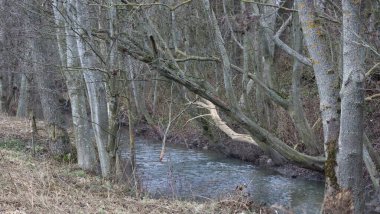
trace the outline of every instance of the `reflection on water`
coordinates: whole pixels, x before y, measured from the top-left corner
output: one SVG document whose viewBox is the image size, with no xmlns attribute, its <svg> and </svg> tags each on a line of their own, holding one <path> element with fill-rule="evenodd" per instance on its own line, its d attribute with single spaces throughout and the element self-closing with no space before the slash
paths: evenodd
<svg viewBox="0 0 380 214">
<path fill-rule="evenodd" d="M 172 146 L 166 148 L 165 158 L 163 162 L 159 162 L 159 157 L 161 144 L 148 142 L 140 139 L 136 142 L 137 146 L 137 156 L 138 172 L 143 181 L 143 185 L 152 196 L 157 196 L 188 198 L 196 199 L 213 198 L 234 192 L 236 186 L 246 184 L 249 195 L 257 202 L 261 202 L 271 204 L 275 203 L 292 207 L 298 213 L 317 213 L 322 202 L 324 186 L 323 182 L 288 178 L 280 175 L 272 170 L 267 169 L 249 164 L 235 159 L 227 158 L 223 155 L 208 151 L 189 150 L 185 148 Z M 127 153 L 123 153 L 122 156 L 127 156 Z"/>
</svg>

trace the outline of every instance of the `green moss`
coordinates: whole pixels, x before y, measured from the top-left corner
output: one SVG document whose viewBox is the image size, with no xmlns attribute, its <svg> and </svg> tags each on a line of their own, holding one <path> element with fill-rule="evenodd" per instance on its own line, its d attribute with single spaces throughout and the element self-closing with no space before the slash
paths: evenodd
<svg viewBox="0 0 380 214">
<path fill-rule="evenodd" d="M 72 175 L 70 176 L 79 177 L 83 177 L 81 178 L 86 177 L 86 172 L 82 170 L 76 170 L 70 173 Z"/>
<path fill-rule="evenodd" d="M 325 174 L 326 178 L 330 181 L 330 184 L 333 188 L 338 189 L 339 189 L 339 185 L 338 184 L 336 175 L 335 171 L 335 167 L 337 166 L 336 158 L 337 146 L 337 142 L 334 140 L 327 143 L 327 159 L 325 163 Z"/>
<path fill-rule="evenodd" d="M 1 140 L 0 143 L 0 148 L 9 150 L 18 151 L 23 151 L 25 148 L 25 143 L 21 142 L 20 140 L 14 139 L 11 139 L 7 140 Z"/>
</svg>

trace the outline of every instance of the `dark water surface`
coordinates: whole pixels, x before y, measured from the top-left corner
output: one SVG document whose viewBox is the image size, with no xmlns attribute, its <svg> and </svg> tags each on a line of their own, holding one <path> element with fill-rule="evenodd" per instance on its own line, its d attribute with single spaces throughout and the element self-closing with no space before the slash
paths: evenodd
<svg viewBox="0 0 380 214">
<path fill-rule="evenodd" d="M 159 159 L 161 147 L 161 143 L 153 143 L 139 138 L 136 143 L 137 145 L 137 156 L 138 172 L 143 182 L 143 186 L 154 198 L 159 196 L 192 199 L 200 200 L 210 198 L 214 199 L 224 195 L 234 193 L 236 186 L 245 184 L 247 185 L 246 192 L 252 197 L 254 201 L 266 203 L 270 205 L 275 203 L 291 207 L 297 213 L 318 213 L 321 204 L 323 199 L 324 187 L 324 182 L 288 178 L 281 175 L 272 170 L 250 164 L 245 162 L 230 158 L 226 158 L 224 155 L 209 151 L 190 150 L 179 146 L 169 145 L 166 149 L 165 157 L 162 163 Z M 121 155 L 127 157 L 129 153 L 126 152 Z"/>
</svg>

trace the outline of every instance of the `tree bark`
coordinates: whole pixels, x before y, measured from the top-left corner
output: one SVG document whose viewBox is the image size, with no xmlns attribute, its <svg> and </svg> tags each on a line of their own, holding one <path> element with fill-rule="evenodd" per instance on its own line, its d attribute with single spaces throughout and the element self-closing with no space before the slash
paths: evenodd
<svg viewBox="0 0 380 214">
<path fill-rule="evenodd" d="M 316 16 L 316 10 L 313 0 L 295 0 L 299 12 L 299 16 L 306 44 L 312 63 L 317 83 L 318 91 L 320 99 L 320 108 L 323 127 L 324 141 L 324 147 L 325 155 L 327 159 L 325 165 L 326 189 L 325 196 L 329 195 L 337 189 L 337 176 L 335 172 L 337 143 L 339 135 L 339 124 L 340 126 L 338 110 L 338 91 L 339 85 L 338 76 L 338 72 L 334 70 L 333 66 L 329 58 L 329 51 L 324 30 L 322 29 L 322 25 Z"/>
<path fill-rule="evenodd" d="M 17 109 L 16 116 L 21 118 L 25 118 L 29 116 L 28 113 L 29 111 L 27 110 L 31 108 L 30 105 L 32 105 L 31 100 L 32 96 L 31 91 L 31 86 L 30 81 L 31 81 L 26 73 L 22 73 L 21 76 L 21 80 L 19 92 L 19 97 Z"/>
<path fill-rule="evenodd" d="M 359 35 L 361 34 L 360 9 L 361 4 L 360 1 L 350 0 L 342 0 L 343 20 L 343 78 L 341 90 L 341 95 L 342 99 L 341 106 L 341 122 L 339 140 L 339 150 L 337 156 L 337 177 L 340 188 L 349 190 L 352 194 L 354 206 L 354 213 L 363 213 L 364 209 L 363 166 L 363 132 L 364 126 L 363 122 L 364 114 L 364 88 L 365 72 L 363 68 L 364 51 L 363 47 L 359 44 Z"/>
</svg>

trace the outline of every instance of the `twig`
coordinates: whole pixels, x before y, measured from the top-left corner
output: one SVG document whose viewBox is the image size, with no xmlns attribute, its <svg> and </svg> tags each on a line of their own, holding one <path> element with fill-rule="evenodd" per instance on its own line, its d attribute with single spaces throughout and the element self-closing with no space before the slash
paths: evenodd
<svg viewBox="0 0 380 214">
<path fill-rule="evenodd" d="M 187 123 L 191 122 L 193 120 L 204 117 L 209 116 L 213 116 L 210 114 L 201 114 L 203 115 L 199 115 L 192 118 L 186 121 L 186 122 L 183 126 L 183 127 L 187 125 Z"/>
<path fill-rule="evenodd" d="M 351 41 L 355 44 L 360 45 L 371 50 L 372 52 L 378 56 L 380 56 L 380 52 L 378 52 L 376 48 L 367 43 L 361 36 L 355 33 L 357 38 L 358 38 L 362 40 L 358 42 L 354 41 Z"/>
<path fill-rule="evenodd" d="M 380 62 L 379 62 L 375 64 L 371 69 L 366 72 L 365 76 L 368 77 L 370 76 L 377 66 L 378 67 L 380 64 Z"/>
<path fill-rule="evenodd" d="M 321 123 L 321 119 L 320 116 L 314 124 L 313 123 L 312 129 L 315 130 L 316 126 L 319 125 L 320 121 Z"/>
<path fill-rule="evenodd" d="M 172 122 L 171 118 L 172 114 L 173 94 L 173 88 L 174 84 L 172 82 L 171 87 L 171 93 L 169 109 L 169 119 L 168 124 L 165 131 L 163 138 L 162 145 L 162 147 L 160 155 L 160 162 L 162 161 L 164 156 L 165 150 L 166 141 L 169 130 Z"/>
<path fill-rule="evenodd" d="M 13 177 L 11 175 L 9 171 L 8 174 L 10 178 L 12 183 L 15 187 L 16 193 L 20 192 L 18 190 L 18 188 L 15 182 L 14 181 Z"/>
<path fill-rule="evenodd" d="M 160 161 L 162 161 L 164 154 L 165 150 L 166 138 L 167 134 L 172 123 L 173 122 L 179 118 L 191 105 L 196 103 L 198 100 L 198 98 L 197 98 L 192 102 L 179 113 L 171 121 L 171 112 L 172 100 L 170 104 L 169 115 L 169 120 L 167 128 L 164 135 L 162 149 L 160 156 Z"/>
</svg>

